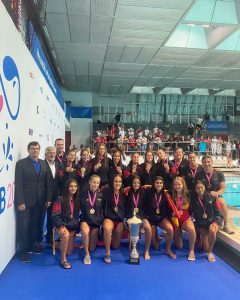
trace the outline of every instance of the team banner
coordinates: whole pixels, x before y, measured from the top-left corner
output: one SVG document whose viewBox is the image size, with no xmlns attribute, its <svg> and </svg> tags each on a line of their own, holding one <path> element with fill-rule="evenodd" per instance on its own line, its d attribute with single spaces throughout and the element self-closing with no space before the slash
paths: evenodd
<svg viewBox="0 0 240 300">
<path fill-rule="evenodd" d="M 15 253 L 16 249 L 15 240 L 15 221 L 14 198 L 14 190 L 15 164 L 19 159 L 27 156 L 27 144 L 31 141 L 35 140 L 39 142 L 41 146 L 41 158 L 44 158 L 44 148 L 53 144 L 56 138 L 60 137 L 64 138 L 65 128 L 65 119 L 64 112 L 55 95 L 43 76 L 13 23 L 4 6 L 0 0 L 0 18 L 1 22 L 0 31 L 0 227 L 1 231 L 0 248 L 0 274 Z"/>
</svg>

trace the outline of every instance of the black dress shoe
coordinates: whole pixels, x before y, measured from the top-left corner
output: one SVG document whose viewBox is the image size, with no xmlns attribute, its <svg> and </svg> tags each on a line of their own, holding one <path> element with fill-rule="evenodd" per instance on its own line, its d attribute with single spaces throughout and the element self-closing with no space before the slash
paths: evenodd
<svg viewBox="0 0 240 300">
<path fill-rule="evenodd" d="M 31 262 L 29 254 L 25 251 L 21 251 L 19 254 L 19 258 L 22 262 L 27 263 Z"/>
<path fill-rule="evenodd" d="M 36 244 L 38 245 L 34 245 L 28 252 L 29 253 L 38 254 L 42 254 L 43 248 L 42 250 L 42 245 L 40 244 Z"/>
</svg>

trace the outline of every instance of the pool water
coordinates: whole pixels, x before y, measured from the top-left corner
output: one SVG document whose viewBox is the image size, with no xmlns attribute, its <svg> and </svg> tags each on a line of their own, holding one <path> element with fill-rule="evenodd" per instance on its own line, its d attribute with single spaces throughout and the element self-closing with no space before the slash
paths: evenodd
<svg viewBox="0 0 240 300">
<path fill-rule="evenodd" d="M 228 205 L 240 208 L 240 176 L 226 176 L 226 187 L 225 192 L 223 195 L 225 200 Z"/>
</svg>

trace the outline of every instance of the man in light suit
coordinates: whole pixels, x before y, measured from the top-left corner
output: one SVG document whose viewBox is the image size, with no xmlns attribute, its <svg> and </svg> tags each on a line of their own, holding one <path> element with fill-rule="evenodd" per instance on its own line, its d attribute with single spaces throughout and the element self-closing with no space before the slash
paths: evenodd
<svg viewBox="0 0 240 300">
<path fill-rule="evenodd" d="M 19 257 L 23 262 L 30 262 L 29 252 L 32 253 L 41 254 L 42 250 L 37 248 L 36 242 L 37 244 L 41 231 L 41 218 L 47 202 L 49 202 L 48 197 L 48 184 L 46 162 L 38 158 L 40 151 L 40 146 L 38 142 L 34 141 L 29 143 L 27 148 L 29 156 L 16 162 L 15 177 L 15 203 L 17 211 L 17 238 Z"/>
<path fill-rule="evenodd" d="M 49 186 L 49 199 L 51 202 L 50 206 L 47 209 L 47 226 L 46 243 L 48 244 L 52 244 L 52 224 L 51 219 L 52 205 L 53 203 L 56 199 L 59 193 L 58 188 L 58 176 L 59 163 L 55 160 L 56 158 L 56 148 L 52 146 L 50 146 L 45 149 L 45 158 L 47 169 L 48 180 Z M 43 217 L 43 222 L 44 220 L 44 215 Z"/>
</svg>

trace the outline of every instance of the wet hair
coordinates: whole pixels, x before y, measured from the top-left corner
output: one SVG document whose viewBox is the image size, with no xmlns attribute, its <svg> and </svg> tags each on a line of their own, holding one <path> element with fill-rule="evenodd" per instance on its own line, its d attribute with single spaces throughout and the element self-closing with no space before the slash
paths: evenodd
<svg viewBox="0 0 240 300">
<path fill-rule="evenodd" d="M 120 159 L 117 165 L 118 166 L 122 167 L 122 154 L 120 150 L 116 149 L 114 149 L 112 153 L 112 162 L 114 165 L 114 161 L 113 158 L 116 153 L 119 153 L 120 155 Z"/>
<path fill-rule="evenodd" d="M 155 164 L 154 157 L 154 155 L 152 151 L 148 150 L 149 151 L 146 151 L 144 158 L 144 163 L 146 163 L 146 158 L 148 153 L 151 153 L 153 157 L 152 164 L 153 166 Z"/>
<path fill-rule="evenodd" d="M 93 175 L 91 175 L 90 179 L 89 177 L 89 182 L 90 182 L 95 178 L 99 178 L 97 179 L 101 180 L 99 176 L 95 174 Z"/>
<path fill-rule="evenodd" d="M 190 204 L 191 201 L 190 200 L 189 192 L 185 181 L 182 177 L 179 176 L 175 176 L 177 177 L 174 177 L 172 184 L 172 190 L 173 198 L 176 198 L 177 197 L 177 193 L 174 188 L 174 183 L 178 180 L 182 183 L 183 187 L 182 194 L 185 199 L 186 199 L 189 204 Z"/>
<path fill-rule="evenodd" d="M 165 182 L 162 176 L 156 176 L 154 179 L 152 186 L 153 189 L 155 189 L 155 182 L 159 180 L 163 182 L 163 186 L 162 190 L 166 189 L 165 188 Z"/>
<path fill-rule="evenodd" d="M 63 212 L 65 216 L 69 210 L 70 202 L 69 192 L 69 188 L 72 182 L 76 183 L 77 187 L 77 191 L 76 192 L 73 196 L 74 208 L 74 214 L 80 213 L 79 212 L 80 207 L 79 194 L 79 186 L 78 182 L 74 179 L 69 179 L 66 183 L 64 187 L 62 196 L 63 198 Z"/>
<path fill-rule="evenodd" d="M 205 196 L 207 192 L 206 188 L 206 184 L 201 180 L 197 180 L 194 185 L 194 190 L 196 194 L 196 187 L 198 184 L 202 184 L 204 187 L 205 188 L 204 195 Z"/>
</svg>

